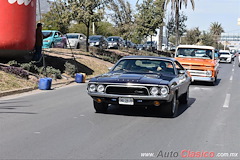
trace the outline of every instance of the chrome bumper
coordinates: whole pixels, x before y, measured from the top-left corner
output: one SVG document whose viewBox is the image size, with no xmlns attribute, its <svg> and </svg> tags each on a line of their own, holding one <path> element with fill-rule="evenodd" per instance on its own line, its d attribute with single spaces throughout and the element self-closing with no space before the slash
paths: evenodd
<svg viewBox="0 0 240 160">
<path fill-rule="evenodd" d="M 201 81 L 210 82 L 214 82 L 215 81 L 215 77 L 201 77 L 195 76 L 191 76 L 192 83 L 194 81 Z"/>
<path fill-rule="evenodd" d="M 112 94 L 96 93 L 92 93 L 88 92 L 88 94 L 92 97 L 110 98 L 114 98 L 117 99 L 121 97 L 122 98 L 132 98 L 136 100 L 158 100 L 169 101 L 171 100 L 173 96 L 172 94 L 168 94 L 166 97 L 156 96 L 147 96 L 131 95 L 120 95 Z"/>
</svg>

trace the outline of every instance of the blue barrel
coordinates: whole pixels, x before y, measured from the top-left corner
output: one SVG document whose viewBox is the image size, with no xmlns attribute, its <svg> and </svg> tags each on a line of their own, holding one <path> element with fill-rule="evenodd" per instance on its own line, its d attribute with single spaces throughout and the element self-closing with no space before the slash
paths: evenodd
<svg viewBox="0 0 240 160">
<path fill-rule="evenodd" d="M 50 78 L 41 78 L 39 81 L 38 88 L 41 90 L 50 90 L 51 89 L 52 79 Z"/>
<path fill-rule="evenodd" d="M 83 81 L 83 74 L 79 73 L 76 73 L 75 80 L 75 82 L 80 83 L 84 82 Z"/>
</svg>

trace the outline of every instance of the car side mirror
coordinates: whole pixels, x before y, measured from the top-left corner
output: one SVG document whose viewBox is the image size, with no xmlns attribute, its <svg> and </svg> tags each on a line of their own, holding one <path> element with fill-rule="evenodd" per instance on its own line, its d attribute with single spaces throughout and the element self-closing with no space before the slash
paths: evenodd
<svg viewBox="0 0 240 160">
<path fill-rule="evenodd" d="M 109 71 L 113 68 L 109 67 L 108 70 Z"/>
<path fill-rule="evenodd" d="M 178 74 L 185 74 L 185 70 L 178 70 Z"/>
</svg>

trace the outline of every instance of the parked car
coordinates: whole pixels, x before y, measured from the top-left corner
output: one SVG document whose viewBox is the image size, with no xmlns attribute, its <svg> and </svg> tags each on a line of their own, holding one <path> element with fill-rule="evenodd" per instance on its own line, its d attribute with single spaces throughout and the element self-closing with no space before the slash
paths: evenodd
<svg viewBox="0 0 240 160">
<path fill-rule="evenodd" d="M 177 115 L 178 107 L 178 102 L 187 104 L 189 93 L 190 77 L 188 73 L 182 66 L 178 61 L 172 58 L 161 57 L 141 56 L 128 56 L 120 59 L 111 70 L 107 73 L 90 79 L 87 89 L 89 95 L 93 98 L 93 102 L 96 112 L 106 112 L 109 104 L 115 104 L 121 106 L 144 106 L 142 107 L 150 106 L 161 107 L 165 103 L 164 107 L 166 111 L 169 116 L 173 117 Z"/>
<path fill-rule="evenodd" d="M 78 49 L 86 46 L 86 36 L 84 34 L 80 33 L 67 33 L 66 36 L 68 40 L 67 41 L 67 47 L 70 48 Z"/>
<path fill-rule="evenodd" d="M 206 46 L 188 45 L 180 45 L 176 48 L 175 57 L 184 67 L 186 69 L 190 72 L 191 77 L 192 81 L 198 81 L 209 82 L 213 85 L 215 85 L 217 81 L 217 76 L 219 71 L 218 67 L 219 65 L 218 60 L 215 56 L 215 48 L 210 46 Z"/>
<path fill-rule="evenodd" d="M 129 40 L 125 40 L 125 47 L 129 48 L 133 48 L 136 49 L 136 47 L 137 47 L 135 43 L 134 43 Z"/>
<path fill-rule="evenodd" d="M 108 48 L 112 48 L 119 49 L 119 48 L 124 46 L 124 43 L 122 38 L 118 36 L 111 36 L 107 38 L 108 44 Z"/>
<path fill-rule="evenodd" d="M 43 48 L 66 48 L 67 46 L 67 39 L 60 31 L 52 30 L 44 30 L 42 31 L 43 35 L 47 35 L 46 36 L 50 34 L 51 35 L 47 38 L 43 39 Z"/>
<path fill-rule="evenodd" d="M 102 49 L 107 49 L 108 47 L 108 42 L 106 38 L 104 36 L 100 35 L 91 35 L 93 36 L 89 36 L 89 46 L 93 46 L 98 47 Z"/>
<path fill-rule="evenodd" d="M 144 45 L 142 44 L 137 44 L 136 48 L 138 49 L 136 50 L 144 50 Z"/>
<path fill-rule="evenodd" d="M 153 51 L 157 50 L 157 43 L 154 41 L 147 41 L 144 45 L 145 50 L 149 51 Z"/>
<path fill-rule="evenodd" d="M 233 56 L 230 52 L 229 50 L 221 50 L 219 51 L 220 57 L 219 58 L 220 62 L 223 62 L 232 63 Z"/>
</svg>

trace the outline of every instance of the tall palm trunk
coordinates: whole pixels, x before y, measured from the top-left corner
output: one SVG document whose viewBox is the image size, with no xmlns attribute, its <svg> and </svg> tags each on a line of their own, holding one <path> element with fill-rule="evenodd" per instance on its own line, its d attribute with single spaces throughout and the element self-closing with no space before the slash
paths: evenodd
<svg viewBox="0 0 240 160">
<path fill-rule="evenodd" d="M 176 27 L 175 26 L 176 40 L 176 44 L 178 47 L 180 38 L 179 35 L 179 0 L 176 0 L 178 1 L 174 4 L 176 4 L 175 19 L 175 25 Z"/>
</svg>

